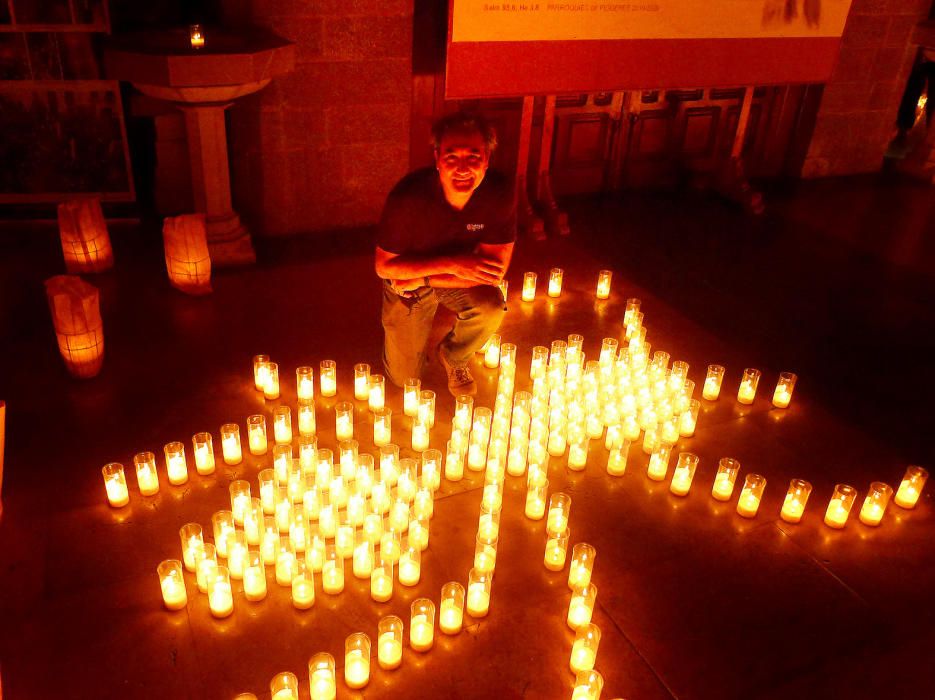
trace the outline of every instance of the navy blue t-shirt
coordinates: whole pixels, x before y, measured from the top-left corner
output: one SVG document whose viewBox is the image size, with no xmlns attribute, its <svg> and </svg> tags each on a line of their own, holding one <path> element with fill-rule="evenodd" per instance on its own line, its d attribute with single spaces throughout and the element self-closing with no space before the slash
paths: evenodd
<svg viewBox="0 0 935 700">
<path fill-rule="evenodd" d="M 377 245 L 385 251 L 396 254 L 408 253 L 442 255 L 471 253 L 478 243 L 495 244 L 510 243 L 516 241 L 516 221 L 514 188 L 509 178 L 495 170 L 488 170 L 482 182 L 474 191 L 465 207 L 460 211 L 452 207 L 445 198 L 438 173 L 433 166 L 413 171 L 400 180 L 387 197 L 379 226 Z"/>
</svg>

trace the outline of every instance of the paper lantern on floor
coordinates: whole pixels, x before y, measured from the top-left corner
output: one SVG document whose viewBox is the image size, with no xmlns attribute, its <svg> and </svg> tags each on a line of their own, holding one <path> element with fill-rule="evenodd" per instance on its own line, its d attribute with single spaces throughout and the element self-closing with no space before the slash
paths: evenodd
<svg viewBox="0 0 935 700">
<path fill-rule="evenodd" d="M 61 242 L 67 271 L 72 274 L 99 272 L 109 269 L 113 266 L 113 253 L 99 198 L 83 198 L 65 202 L 58 205 L 58 217 Z"/>
<path fill-rule="evenodd" d="M 194 214 L 166 218 L 164 222 L 163 233 L 166 264 L 169 278 L 172 285 L 181 291 L 193 295 L 202 295 L 212 292 L 210 281 L 211 263 L 206 234 L 205 218 L 203 214 Z"/>
<path fill-rule="evenodd" d="M 101 368 L 104 355 L 104 337 L 99 305 L 99 290 L 75 276 L 61 275 L 47 279 L 45 283 L 48 300 L 61 354 L 70 373 L 75 377 L 86 378 L 97 376 Z"/>
</svg>

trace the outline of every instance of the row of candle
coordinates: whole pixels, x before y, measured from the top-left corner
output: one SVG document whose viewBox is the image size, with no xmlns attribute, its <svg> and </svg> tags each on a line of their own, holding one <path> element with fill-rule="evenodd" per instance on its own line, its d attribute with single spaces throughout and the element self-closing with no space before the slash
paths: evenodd
<svg viewBox="0 0 935 700">
<path fill-rule="evenodd" d="M 551 298 L 557 298 L 561 296 L 563 288 L 564 272 L 561 268 L 552 268 L 549 273 L 547 289 L 547 295 Z M 610 296 L 612 277 L 612 270 L 601 270 L 598 275 L 596 287 L 596 299 L 605 300 Z M 521 299 L 525 302 L 531 302 L 535 300 L 538 275 L 534 272 L 525 272 L 523 280 Z"/>
</svg>

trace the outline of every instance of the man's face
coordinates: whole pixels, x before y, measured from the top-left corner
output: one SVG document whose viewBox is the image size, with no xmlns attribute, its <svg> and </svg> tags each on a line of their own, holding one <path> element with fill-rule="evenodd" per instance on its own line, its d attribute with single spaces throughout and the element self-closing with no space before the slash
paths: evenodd
<svg viewBox="0 0 935 700">
<path fill-rule="evenodd" d="M 445 135 L 435 153 L 437 167 L 442 185 L 448 199 L 466 200 L 470 195 L 482 182 L 489 164 L 489 154 L 483 138 L 479 133 L 473 131 L 465 133 L 450 133 Z"/>
</svg>

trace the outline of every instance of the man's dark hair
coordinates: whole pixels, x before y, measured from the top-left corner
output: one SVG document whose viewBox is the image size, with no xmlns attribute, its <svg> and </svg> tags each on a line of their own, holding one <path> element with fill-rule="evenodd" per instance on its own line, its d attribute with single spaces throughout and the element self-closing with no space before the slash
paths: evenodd
<svg viewBox="0 0 935 700">
<path fill-rule="evenodd" d="M 434 149 L 438 150 L 444 136 L 454 133 L 479 133 L 484 141 L 489 155 L 497 148 L 497 137 L 495 129 L 482 115 L 473 112 L 459 111 L 440 118 L 432 125 L 432 144 Z"/>
</svg>

